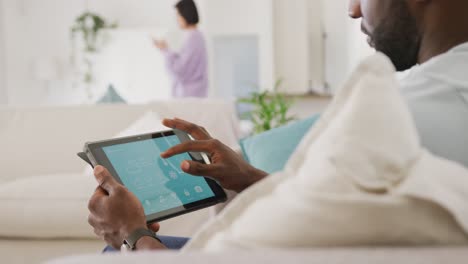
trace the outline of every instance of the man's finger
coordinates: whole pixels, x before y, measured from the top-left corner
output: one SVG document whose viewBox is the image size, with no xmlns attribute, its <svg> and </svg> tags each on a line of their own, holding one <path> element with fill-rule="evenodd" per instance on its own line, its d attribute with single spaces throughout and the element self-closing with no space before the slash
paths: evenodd
<svg viewBox="0 0 468 264">
<path fill-rule="evenodd" d="M 100 187 L 106 191 L 107 193 L 111 194 L 119 184 L 111 175 L 107 169 L 102 166 L 97 166 L 94 170 L 94 174 L 97 181 Z"/>
<path fill-rule="evenodd" d="M 211 137 L 203 127 L 194 124 L 184 120 L 175 118 L 176 119 L 164 119 L 162 124 L 170 128 L 175 129 L 181 130 L 191 135 L 194 139 L 199 140 L 206 140 L 211 139 Z"/>
<path fill-rule="evenodd" d="M 148 228 L 155 233 L 157 233 L 160 229 L 160 224 L 158 223 L 152 223 L 148 225 Z"/>
<path fill-rule="evenodd" d="M 208 140 L 199 140 L 197 141 L 188 141 L 175 146 L 167 150 L 161 154 L 161 157 L 166 159 L 179 154 L 190 152 L 199 152 L 212 153 L 214 150 L 212 144 L 212 142 Z"/>
<path fill-rule="evenodd" d="M 191 175 L 198 176 L 200 176 L 212 178 L 216 178 L 217 177 L 213 174 L 219 174 L 215 172 L 217 172 L 220 170 L 219 166 L 215 164 L 203 164 L 198 162 L 192 161 L 183 161 L 181 165 L 181 169 L 185 172 Z"/>
</svg>

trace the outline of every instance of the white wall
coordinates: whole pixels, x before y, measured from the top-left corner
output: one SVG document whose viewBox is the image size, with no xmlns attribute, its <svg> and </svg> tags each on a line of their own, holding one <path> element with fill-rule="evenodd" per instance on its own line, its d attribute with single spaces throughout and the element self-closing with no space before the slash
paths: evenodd
<svg viewBox="0 0 468 264">
<path fill-rule="evenodd" d="M 296 0 L 287 1 L 281 0 L 274 0 L 274 41 L 276 78 L 283 78 L 283 90 L 291 94 L 303 94 L 307 93 L 312 89 L 322 88 L 324 82 L 323 65 L 323 37 L 322 14 L 322 1 Z"/>
<path fill-rule="evenodd" d="M 283 80 L 283 90 L 292 93 L 305 93 L 309 87 L 311 68 L 311 53 L 309 39 L 309 19 L 308 0 L 294 0 L 290 1 L 278 0 L 274 0 L 274 33 L 275 63 L 275 74 L 278 78 Z"/>
<path fill-rule="evenodd" d="M 5 0 L 5 20 L 7 24 L 6 41 L 7 85 L 9 97 L 9 103 L 15 105 L 31 105 L 39 102 L 54 103 L 79 103 L 86 99 L 86 93 L 81 87 L 73 88 L 68 76 L 70 72 L 61 72 L 62 80 L 55 81 L 50 84 L 38 81 L 34 73 L 34 66 L 45 59 L 53 61 L 62 68 L 68 64 L 71 53 L 70 46 L 69 29 L 76 17 L 84 11 L 87 1 L 91 10 L 97 12 L 112 21 L 118 20 L 121 28 L 125 29 L 134 28 L 138 29 L 165 28 L 172 30 L 177 28 L 173 6 L 176 0 L 141 0 L 137 1 L 125 0 L 75 0 L 71 1 L 55 0 Z M 272 0 L 198 0 L 202 18 L 201 28 L 207 33 L 209 50 L 213 50 L 211 41 L 213 37 L 227 35 L 258 35 L 260 49 L 260 87 L 271 88 L 275 80 L 273 49 L 272 8 Z M 211 93 L 216 95 L 216 89 Z M 215 72 L 212 67 L 211 73 Z"/>
<path fill-rule="evenodd" d="M 323 12 L 324 16 L 323 21 L 326 35 L 325 44 L 325 78 L 327 83 L 332 91 L 339 89 L 356 65 L 365 57 L 373 52 L 367 45 L 365 36 L 360 32 L 360 20 L 352 20 L 348 15 L 348 1 L 338 0 L 322 0 L 323 4 Z"/>
<path fill-rule="evenodd" d="M 360 31 L 358 21 L 352 22 L 347 15 L 347 1 L 339 0 L 208 0 L 198 0 L 202 18 L 201 28 L 207 33 L 209 50 L 212 51 L 212 39 L 217 36 L 236 35 L 255 35 L 259 36 L 260 64 L 260 88 L 271 88 L 277 78 L 284 77 L 286 82 L 285 87 L 290 91 L 304 92 L 304 86 L 318 86 L 325 80 L 334 91 L 340 86 L 356 63 L 370 52 Z M 74 19 L 85 10 L 87 1 L 91 10 L 96 11 L 111 20 L 118 20 L 122 29 L 139 28 L 137 29 L 165 28 L 172 30 L 177 28 L 173 6 L 176 0 L 66 0 L 2 0 L 4 5 L 0 13 L 5 24 L 4 41 L 0 41 L 0 55 L 5 54 L 4 65 L 0 64 L 0 84 L 2 83 L 2 66 L 5 72 L 4 85 L 0 85 L 0 98 L 4 89 L 8 94 L 8 103 L 13 104 L 36 104 L 40 102 L 54 102 L 74 99 L 63 103 L 79 103 L 85 92 L 80 88 L 73 88 L 67 78 L 69 72 L 60 72 L 63 80 L 55 81 L 52 85 L 52 90 L 46 90 L 46 83 L 37 80 L 33 70 L 35 64 L 47 57 L 61 66 L 69 64 L 70 50 L 69 29 Z M 324 44 L 322 37 L 323 28 L 328 36 Z M 212 94 L 216 95 L 216 87 L 212 87 Z M 58 96 L 50 99 L 51 92 Z M 4 44 L 4 53 L 1 52 L 1 44 Z M 212 62 L 210 73 L 214 73 Z"/>
<path fill-rule="evenodd" d="M 18 1 L 14 0 L 5 0 L 6 43 L 5 47 L 6 51 L 7 75 L 7 86 L 10 104 L 34 104 L 38 101 L 42 100 L 46 92 L 46 88 L 42 83 L 38 83 L 34 78 L 33 70 L 34 62 L 46 58 L 50 58 L 53 60 L 60 60 L 60 63 L 65 63 L 70 53 L 69 37 L 68 32 L 73 19 L 83 10 L 84 4 L 79 1 L 75 1 L 43 0 L 39 1 L 29 0 Z"/>
<path fill-rule="evenodd" d="M 325 79 L 325 57 L 324 50 L 325 52 L 324 41 L 323 6 L 323 2 L 318 0 L 316 1 L 308 1 L 309 29 L 309 38 L 310 52 L 309 56 L 310 66 L 310 88 L 313 90 L 322 90 L 324 85 Z"/>
<path fill-rule="evenodd" d="M 348 29 L 350 33 L 348 49 L 349 55 L 349 68 L 354 69 L 357 65 L 360 62 L 366 57 L 371 55 L 376 52 L 371 48 L 367 42 L 367 36 L 361 32 L 361 20 L 352 20 L 349 25 Z"/>
<path fill-rule="evenodd" d="M 54 100 L 60 100 L 60 98 L 50 99 L 48 94 L 52 92 L 60 93 L 65 96 L 72 94 L 77 101 L 72 101 L 68 103 L 79 103 L 80 99 L 76 98 L 85 96 L 86 92 L 72 88 L 66 72 L 60 72 L 64 80 L 54 82 L 52 91 L 46 89 L 46 83 L 36 80 L 34 72 L 34 64 L 45 59 L 54 61 L 61 68 L 66 68 L 71 54 L 70 33 L 70 28 L 75 18 L 86 9 L 86 0 L 65 1 L 61 0 L 4 0 L 4 5 L 3 15 L 5 23 L 5 33 L 6 39 L 5 43 L 6 63 L 6 76 L 8 76 L 6 84 L 10 104 L 17 105 L 27 105 Z M 162 28 L 173 29 L 177 27 L 174 15 L 173 6 L 175 0 L 141 0 L 137 1 L 119 0 L 89 0 L 89 9 L 97 12 L 112 21 L 118 21 L 121 28 Z"/>
<path fill-rule="evenodd" d="M 349 56 L 347 48 L 348 42 L 348 32 L 347 30 L 349 19 L 345 14 L 347 13 L 346 5 L 346 1 L 338 0 L 324 0 L 323 4 L 325 32 L 326 37 L 325 42 L 325 55 L 326 59 L 325 64 L 325 77 L 327 85 L 333 90 L 336 90 L 344 80 L 349 71 L 348 66 Z"/>
<path fill-rule="evenodd" d="M 7 94 L 5 80 L 5 58 L 4 43 L 5 39 L 4 32 L 4 25 L 3 4 L 3 0 L 0 0 L 0 105 L 3 104 L 7 104 L 8 100 L 7 99 Z"/>
</svg>

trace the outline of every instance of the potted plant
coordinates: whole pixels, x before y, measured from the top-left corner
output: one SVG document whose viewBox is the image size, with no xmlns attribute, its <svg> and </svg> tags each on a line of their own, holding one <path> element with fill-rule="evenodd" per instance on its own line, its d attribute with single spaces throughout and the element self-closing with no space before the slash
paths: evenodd
<svg viewBox="0 0 468 264">
<path fill-rule="evenodd" d="M 75 44 L 77 36 L 81 36 L 83 45 L 83 50 L 81 51 L 83 55 L 83 64 L 84 69 L 83 78 L 84 83 L 88 84 L 92 83 L 94 79 L 93 72 L 93 55 L 99 51 L 101 42 L 102 34 L 105 30 L 114 29 L 118 27 L 117 23 L 109 23 L 102 17 L 95 13 L 89 11 L 88 10 L 75 19 L 74 25 L 71 28 L 71 35 L 73 47 L 73 54 L 76 53 Z M 71 57 L 74 59 L 75 54 Z"/>
<path fill-rule="evenodd" d="M 84 45 L 84 51 L 88 53 L 93 53 L 98 51 L 98 42 L 100 33 L 108 29 L 114 29 L 118 27 L 117 23 L 109 23 L 103 18 L 97 14 L 87 11 L 75 19 L 75 24 L 72 26 L 71 31 L 73 39 L 78 32 L 82 36 Z"/>
<path fill-rule="evenodd" d="M 283 126 L 297 119 L 294 117 L 289 115 L 289 111 L 294 102 L 285 95 L 279 92 L 278 91 L 282 84 L 282 80 L 278 80 L 275 84 L 273 91 L 254 92 L 248 97 L 239 99 L 238 102 L 244 104 L 250 105 L 252 109 L 244 115 L 252 122 L 254 127 L 253 129 L 254 134 L 259 134 L 278 127 Z"/>
</svg>

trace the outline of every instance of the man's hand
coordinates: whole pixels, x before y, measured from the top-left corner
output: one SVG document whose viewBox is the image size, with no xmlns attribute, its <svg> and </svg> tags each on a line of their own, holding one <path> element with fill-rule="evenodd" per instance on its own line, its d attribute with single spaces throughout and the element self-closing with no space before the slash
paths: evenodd
<svg viewBox="0 0 468 264">
<path fill-rule="evenodd" d="M 97 166 L 94 171 L 96 179 L 99 184 L 94 194 L 91 198 L 88 206 L 90 213 L 88 220 L 89 224 L 93 227 L 96 235 L 107 242 L 108 244 L 118 250 L 123 242 L 131 233 L 140 228 L 147 228 L 144 210 L 138 198 L 115 180 L 105 168 L 101 166 Z M 164 246 L 155 239 L 143 239 L 137 243 L 137 249 L 151 249 L 164 248 Z M 156 231 L 160 228 L 158 224 L 152 224 L 150 227 L 151 230 Z"/>
<path fill-rule="evenodd" d="M 187 173 L 198 176 L 202 176 L 214 179 L 220 183 L 223 188 L 237 192 L 241 192 L 247 188 L 268 175 L 268 174 L 253 167 L 249 164 L 239 155 L 231 149 L 217 140 L 212 138 L 204 128 L 180 119 L 164 119 L 163 124 L 168 127 L 184 131 L 192 136 L 196 140 L 183 143 L 172 148 L 161 154 L 162 158 L 169 158 L 176 155 L 188 152 L 203 152 L 207 154 L 213 164 L 207 165 L 192 161 L 184 161 L 181 165 L 182 170 Z"/>
</svg>

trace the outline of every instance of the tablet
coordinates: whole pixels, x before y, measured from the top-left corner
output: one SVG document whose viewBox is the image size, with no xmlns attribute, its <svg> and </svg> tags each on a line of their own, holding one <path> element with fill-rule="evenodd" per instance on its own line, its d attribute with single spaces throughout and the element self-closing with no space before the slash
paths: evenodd
<svg viewBox="0 0 468 264">
<path fill-rule="evenodd" d="M 85 144 L 84 153 L 79 154 L 80 158 L 87 159 L 94 166 L 101 165 L 108 169 L 114 178 L 132 192 L 142 203 L 145 213 L 147 222 L 150 223 L 164 220 L 211 206 L 226 201 L 226 194 L 217 182 L 207 178 L 188 175 L 179 167 L 184 160 L 193 160 L 207 165 L 210 161 L 204 153 L 186 153 L 166 159 L 161 158 L 160 154 L 170 148 L 188 140 L 192 140 L 187 133 L 176 130 L 148 134 L 90 143 Z"/>
</svg>

